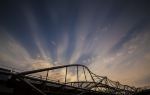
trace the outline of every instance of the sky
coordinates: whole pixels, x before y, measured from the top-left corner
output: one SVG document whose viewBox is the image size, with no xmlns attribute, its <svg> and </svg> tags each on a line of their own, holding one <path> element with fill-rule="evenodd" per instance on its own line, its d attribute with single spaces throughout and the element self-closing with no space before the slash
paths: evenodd
<svg viewBox="0 0 150 95">
<path fill-rule="evenodd" d="M 1 0 L 0 3 L 0 67 L 10 67 L 21 71 L 42 68 L 56 66 L 60 65 L 75 64 L 82 64 L 90 68 L 91 71 L 98 75 L 105 76 L 115 81 L 119 81 L 123 84 L 139 87 L 140 86 L 146 86 L 150 85 L 150 18 L 150 0 Z"/>
</svg>

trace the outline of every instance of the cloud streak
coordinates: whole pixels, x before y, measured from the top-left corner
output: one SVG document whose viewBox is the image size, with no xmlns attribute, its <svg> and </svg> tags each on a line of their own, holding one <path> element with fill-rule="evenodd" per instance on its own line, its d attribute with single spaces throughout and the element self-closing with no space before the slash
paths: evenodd
<svg viewBox="0 0 150 95">
<path fill-rule="evenodd" d="M 82 64 L 87 66 L 95 73 L 102 76 L 108 76 L 111 80 L 119 81 L 123 84 L 138 86 L 150 85 L 150 75 L 149 71 L 150 65 L 150 42 L 150 31 L 149 17 L 144 15 L 144 11 L 136 10 L 136 6 L 132 6 L 132 4 L 127 4 L 130 2 L 122 3 L 120 7 L 120 3 L 108 2 L 109 7 L 106 8 L 105 3 L 106 2 L 102 2 L 101 7 L 97 1 L 92 3 L 88 2 L 80 2 L 79 9 L 75 7 L 73 10 L 78 12 L 74 13 L 67 11 L 72 11 L 71 9 L 66 8 L 67 2 L 64 7 L 62 4 L 59 9 L 59 4 L 55 6 L 48 6 L 48 10 L 47 10 L 49 14 L 44 17 L 44 12 L 35 11 L 32 7 L 26 5 L 22 9 L 26 20 L 28 25 L 27 26 L 29 29 L 32 41 L 36 47 L 37 51 L 35 54 L 31 54 L 31 51 L 26 49 L 24 44 L 20 41 L 16 40 L 14 36 L 9 33 L 14 31 L 1 29 L 0 42 L 1 45 L 0 50 L 0 66 L 7 66 L 15 68 L 19 68 L 25 70 L 42 68 L 55 66 L 67 64 Z M 70 72 L 68 80 L 74 80 L 75 78 L 74 73 Z M 60 74 L 66 72 L 61 69 Z M 50 20 L 52 22 L 47 22 Z M 45 29 L 41 29 L 44 27 Z"/>
<path fill-rule="evenodd" d="M 16 41 L 6 30 L 2 29 L 0 30 L 1 32 L 1 39 L 0 43 L 2 47 L 0 47 L 0 66 L 6 68 L 15 70 L 20 71 L 30 70 L 35 69 L 48 67 L 52 67 L 54 65 L 52 65 L 50 60 L 48 58 L 47 60 L 39 57 L 35 58 L 32 56 L 31 55 L 25 48 L 25 47 L 20 44 L 20 42 Z"/>
</svg>

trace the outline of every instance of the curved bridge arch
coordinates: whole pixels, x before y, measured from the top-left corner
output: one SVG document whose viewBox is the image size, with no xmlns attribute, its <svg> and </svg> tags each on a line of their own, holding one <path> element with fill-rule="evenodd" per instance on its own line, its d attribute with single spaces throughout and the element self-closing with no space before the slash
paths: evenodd
<svg viewBox="0 0 150 95">
<path fill-rule="evenodd" d="M 28 75 L 37 73 L 47 71 L 46 81 L 49 81 L 47 80 L 48 74 L 48 72 L 54 70 L 58 69 L 62 69 L 64 68 L 66 69 L 65 76 L 65 80 L 64 84 L 67 85 L 79 88 L 87 89 L 87 91 L 92 90 L 99 92 L 104 92 L 109 93 L 109 92 L 117 94 L 123 94 L 127 95 L 128 94 L 132 94 L 136 92 L 137 90 L 137 88 L 126 85 L 123 85 L 118 82 L 114 81 L 111 80 L 104 76 L 100 76 L 95 74 L 92 72 L 91 72 L 89 68 L 83 65 L 77 64 L 73 64 L 71 65 L 66 65 L 53 67 L 41 69 L 29 71 L 18 73 L 15 75 L 20 76 L 28 76 Z M 71 68 L 69 67 L 74 67 L 76 68 L 76 72 L 77 80 L 72 82 L 68 82 L 66 81 L 67 75 L 68 71 L 67 73 L 68 68 Z M 85 79 L 84 81 L 80 81 L 79 78 L 79 68 L 78 70 L 79 66 L 81 68 L 83 68 L 84 75 Z M 87 81 L 87 77 L 85 73 L 85 70 L 87 70 L 90 75 L 91 79 L 92 79 L 91 81 Z"/>
</svg>

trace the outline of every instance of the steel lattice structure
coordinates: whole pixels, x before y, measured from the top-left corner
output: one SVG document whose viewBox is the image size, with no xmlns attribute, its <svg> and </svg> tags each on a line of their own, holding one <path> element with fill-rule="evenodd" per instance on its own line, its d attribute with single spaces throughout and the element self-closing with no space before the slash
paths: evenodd
<svg viewBox="0 0 150 95">
<path fill-rule="evenodd" d="M 49 76 L 52 76 L 48 73 L 56 70 L 65 69 L 64 76 L 64 82 L 59 82 L 58 80 L 59 84 L 60 84 L 69 86 L 74 87 L 78 89 L 84 89 L 84 91 L 82 91 L 76 95 L 83 95 L 89 91 L 94 91 L 98 93 L 102 92 L 105 93 L 113 93 L 113 95 L 131 95 L 137 92 L 140 89 L 126 85 L 124 85 L 118 82 L 114 81 L 111 80 L 104 76 L 100 76 L 95 74 L 89 70 L 89 68 L 83 65 L 75 64 L 71 64 L 73 65 L 66 65 L 53 67 L 41 69 L 29 71 L 22 72 L 20 73 L 16 73 L 15 76 L 19 79 L 23 81 L 29 85 L 43 95 L 47 95 L 39 89 L 37 88 L 25 78 L 35 78 L 34 74 L 35 75 L 37 73 L 46 72 L 46 76 L 36 77 L 37 78 L 41 80 L 47 81 L 53 81 L 49 79 Z M 70 82 L 67 80 L 69 71 L 68 69 L 72 67 L 76 69 L 74 72 L 76 75 L 76 80 Z M 80 73 L 79 75 L 81 68 L 83 72 L 82 76 L 84 77 L 84 79 L 80 80 Z M 88 78 L 87 73 L 90 76 L 91 80 L 86 79 Z"/>
</svg>

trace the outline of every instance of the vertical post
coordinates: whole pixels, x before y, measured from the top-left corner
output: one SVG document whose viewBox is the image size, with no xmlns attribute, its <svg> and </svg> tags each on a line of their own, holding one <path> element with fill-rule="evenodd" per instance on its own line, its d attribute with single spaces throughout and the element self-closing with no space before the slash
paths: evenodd
<svg viewBox="0 0 150 95">
<path fill-rule="evenodd" d="M 48 78 L 48 76 L 49 70 L 48 69 L 46 77 L 46 82 Z"/>
<path fill-rule="evenodd" d="M 104 80 L 105 81 L 105 85 L 109 85 L 108 82 L 108 80 L 106 76 Z M 106 91 L 109 91 L 109 88 L 106 88 Z"/>
<path fill-rule="evenodd" d="M 83 70 L 86 82 L 87 82 L 87 80 L 84 67 L 83 66 Z"/>
<path fill-rule="evenodd" d="M 65 84 L 67 81 L 67 66 L 66 68 L 65 79 Z"/>
<path fill-rule="evenodd" d="M 77 76 L 78 86 L 79 88 L 79 81 L 78 70 L 78 65 L 77 68 Z"/>
</svg>

